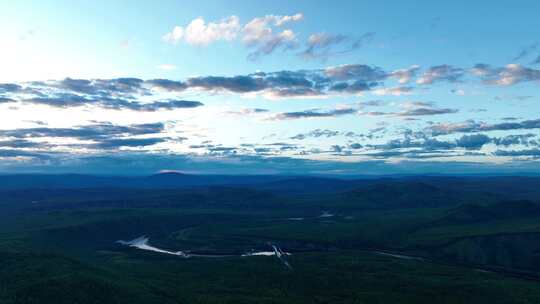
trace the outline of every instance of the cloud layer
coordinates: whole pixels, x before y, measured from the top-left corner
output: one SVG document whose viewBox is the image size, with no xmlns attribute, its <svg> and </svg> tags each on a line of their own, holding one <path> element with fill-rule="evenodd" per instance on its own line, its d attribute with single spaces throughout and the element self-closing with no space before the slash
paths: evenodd
<svg viewBox="0 0 540 304">
<path fill-rule="evenodd" d="M 300 163 L 307 168 L 318 161 L 324 167 L 333 162 L 385 164 L 402 162 L 487 163 L 529 163 L 540 160 L 539 121 L 532 111 L 523 118 L 505 112 L 495 119 L 490 109 L 471 104 L 464 107 L 460 100 L 468 96 L 471 87 L 483 89 L 498 87 L 502 90 L 517 85 L 534 89 L 540 79 L 539 70 L 517 64 L 499 67 L 480 63 L 467 68 L 444 64 L 427 67 L 410 65 L 403 68 L 387 69 L 374 65 L 354 63 L 300 70 L 259 71 L 240 75 L 207 75 L 176 79 L 155 78 L 72 79 L 0 84 L 0 106 L 11 111 L 41 105 L 58 112 L 73 108 L 104 113 L 128 111 L 145 118 L 154 117 L 153 123 L 99 122 L 83 123 L 65 127 L 50 127 L 51 120 L 40 117 L 25 120 L 22 127 L 0 129 L 0 157 L 8 167 L 81 161 L 109 163 L 113 159 L 144 159 L 151 156 L 158 157 L 166 164 L 178 159 L 185 163 L 206 158 L 235 162 L 255 161 L 263 166 L 278 159 L 284 163 Z M 274 28 L 299 21 L 302 17 L 270 15 L 254 22 L 250 42 L 253 52 L 266 52 L 260 37 L 275 37 Z M 315 38 L 307 47 L 311 57 L 323 56 L 337 45 L 354 41 L 351 37 L 323 35 Z M 190 40 L 195 44 L 204 45 L 220 40 L 211 35 L 233 28 L 234 19 L 226 19 L 216 23 L 202 23 L 201 33 L 208 36 L 206 40 Z M 491 99 L 501 103 L 508 99 L 523 103 L 534 103 L 534 92 L 525 92 L 512 97 L 496 96 Z M 172 115 L 179 121 L 189 119 L 188 130 L 172 128 L 158 118 L 163 114 Z M 448 94 L 430 94 L 444 89 Z M 286 46 L 277 42 L 273 47 L 282 48 Z M 245 35 L 242 26 L 236 35 Z M 228 99 L 234 99 L 233 106 L 229 106 Z M 296 125 L 288 131 L 286 124 Z M 197 96 L 198 101 L 184 96 Z M 245 124 L 250 116 L 252 125 Z"/>
</svg>

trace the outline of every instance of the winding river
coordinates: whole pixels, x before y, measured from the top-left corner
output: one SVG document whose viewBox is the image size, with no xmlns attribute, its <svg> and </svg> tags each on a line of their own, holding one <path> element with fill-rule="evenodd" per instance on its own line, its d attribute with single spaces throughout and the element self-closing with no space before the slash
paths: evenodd
<svg viewBox="0 0 540 304">
<path fill-rule="evenodd" d="M 116 242 L 120 244 L 142 250 L 165 254 L 178 256 L 184 258 L 199 257 L 214 258 L 231 257 L 238 256 L 242 257 L 263 256 L 276 256 L 287 268 L 292 269 L 291 265 L 288 262 L 285 257 L 291 255 L 290 253 L 282 251 L 280 247 L 274 244 L 269 244 L 273 251 L 252 251 L 248 252 L 238 255 L 223 255 L 201 254 L 196 254 L 190 253 L 183 251 L 171 251 L 163 249 L 153 246 L 149 243 L 149 238 L 145 236 L 142 236 L 129 241 L 120 240 Z"/>
</svg>

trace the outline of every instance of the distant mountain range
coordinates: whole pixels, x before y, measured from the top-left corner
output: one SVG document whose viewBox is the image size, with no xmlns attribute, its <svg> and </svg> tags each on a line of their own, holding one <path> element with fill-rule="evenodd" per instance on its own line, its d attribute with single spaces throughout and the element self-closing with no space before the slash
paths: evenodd
<svg viewBox="0 0 540 304">
<path fill-rule="evenodd" d="M 452 196 L 452 192 L 480 192 L 484 191 L 492 193 L 511 194 L 515 197 L 527 199 L 528 194 L 535 194 L 540 191 L 540 177 L 528 176 L 497 176 L 493 177 L 479 176 L 364 176 L 353 179 L 347 179 L 312 176 L 254 175 L 194 175 L 170 172 L 144 176 L 117 176 L 66 174 L 28 174 L 0 175 L 0 190 L 41 189 L 73 189 L 96 188 L 118 188 L 169 189 L 214 186 L 241 187 L 272 191 L 302 194 L 303 193 L 327 193 L 338 192 L 343 193 L 351 199 L 359 196 L 376 198 L 373 193 L 384 193 L 386 198 L 392 197 L 396 199 L 401 198 L 403 190 L 410 195 L 421 197 L 422 193 L 429 193 L 428 197 L 433 195 L 437 197 Z"/>
</svg>

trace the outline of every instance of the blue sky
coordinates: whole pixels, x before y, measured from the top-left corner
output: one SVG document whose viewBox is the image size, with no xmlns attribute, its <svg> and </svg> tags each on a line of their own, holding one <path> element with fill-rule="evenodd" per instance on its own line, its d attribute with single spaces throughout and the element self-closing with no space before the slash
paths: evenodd
<svg viewBox="0 0 540 304">
<path fill-rule="evenodd" d="M 412 4 L 401 1 L 283 1 L 261 2 L 250 1 L 142 2 L 125 1 L 81 3 L 70 1 L 1 2 L 0 79 L 0 171 L 5 172 L 68 172 L 122 174 L 143 174 L 169 170 L 198 173 L 369 174 L 412 173 L 495 173 L 538 172 L 540 111 L 538 104 L 540 83 L 540 21 L 536 15 L 540 5 L 537 1 L 451 1 L 416 1 Z"/>
</svg>

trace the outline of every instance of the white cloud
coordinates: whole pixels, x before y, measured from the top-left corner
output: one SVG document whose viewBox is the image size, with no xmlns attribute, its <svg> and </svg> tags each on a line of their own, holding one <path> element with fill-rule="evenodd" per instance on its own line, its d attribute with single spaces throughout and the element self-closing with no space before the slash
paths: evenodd
<svg viewBox="0 0 540 304">
<path fill-rule="evenodd" d="M 206 23 L 202 16 L 191 21 L 185 28 L 180 26 L 175 26 L 173 30 L 163 36 L 164 41 L 175 44 L 182 40 L 191 45 L 204 46 L 219 40 L 230 41 L 235 40 L 240 29 L 239 17 L 233 15 L 216 22 L 212 22 Z"/>
<path fill-rule="evenodd" d="M 289 22 L 295 21 L 299 21 L 303 19 L 303 14 L 301 13 L 297 13 L 297 14 L 290 16 L 271 16 L 274 20 L 275 25 L 277 26 L 281 26 L 286 23 Z"/>
<path fill-rule="evenodd" d="M 169 43 L 176 44 L 182 39 L 184 34 L 184 30 L 183 28 L 179 26 L 175 26 L 172 31 L 164 35 L 162 38 L 164 41 Z"/>
<path fill-rule="evenodd" d="M 297 40 L 296 35 L 292 30 L 288 29 L 273 31 L 278 27 L 280 27 L 287 23 L 299 21 L 303 19 L 303 15 L 299 13 L 291 16 L 284 16 L 268 15 L 264 17 L 254 18 L 244 26 L 242 31 L 243 35 L 242 40 L 247 46 L 253 48 L 254 50 L 249 56 L 250 59 L 255 59 L 262 55 L 267 55 L 280 48 L 285 49 L 291 49 L 297 47 Z"/>
<path fill-rule="evenodd" d="M 303 14 L 299 13 L 294 15 L 267 15 L 263 17 L 257 17 L 242 26 L 238 17 L 233 15 L 215 22 L 207 22 L 201 17 L 194 19 L 186 26 L 175 26 L 171 32 L 165 34 L 162 38 L 166 43 L 177 44 L 181 41 L 191 45 L 200 46 L 206 46 L 217 41 L 233 41 L 239 38 L 248 47 L 254 51 L 248 56 L 253 59 L 261 55 L 269 54 L 278 48 L 285 49 L 296 48 L 297 40 L 295 32 L 290 29 L 279 29 L 286 24 L 299 21 L 303 19 Z"/>
<path fill-rule="evenodd" d="M 273 27 L 279 27 L 289 22 L 294 22 L 299 21 L 303 19 L 303 15 L 301 13 L 290 16 L 284 16 L 268 15 L 264 17 L 260 17 L 252 19 L 251 21 L 244 25 L 243 30 L 243 42 L 249 45 L 257 44 L 262 42 L 263 43 L 267 41 L 272 40 L 275 36 L 280 35 L 273 32 Z M 281 32 L 282 35 L 285 31 Z"/>
</svg>

